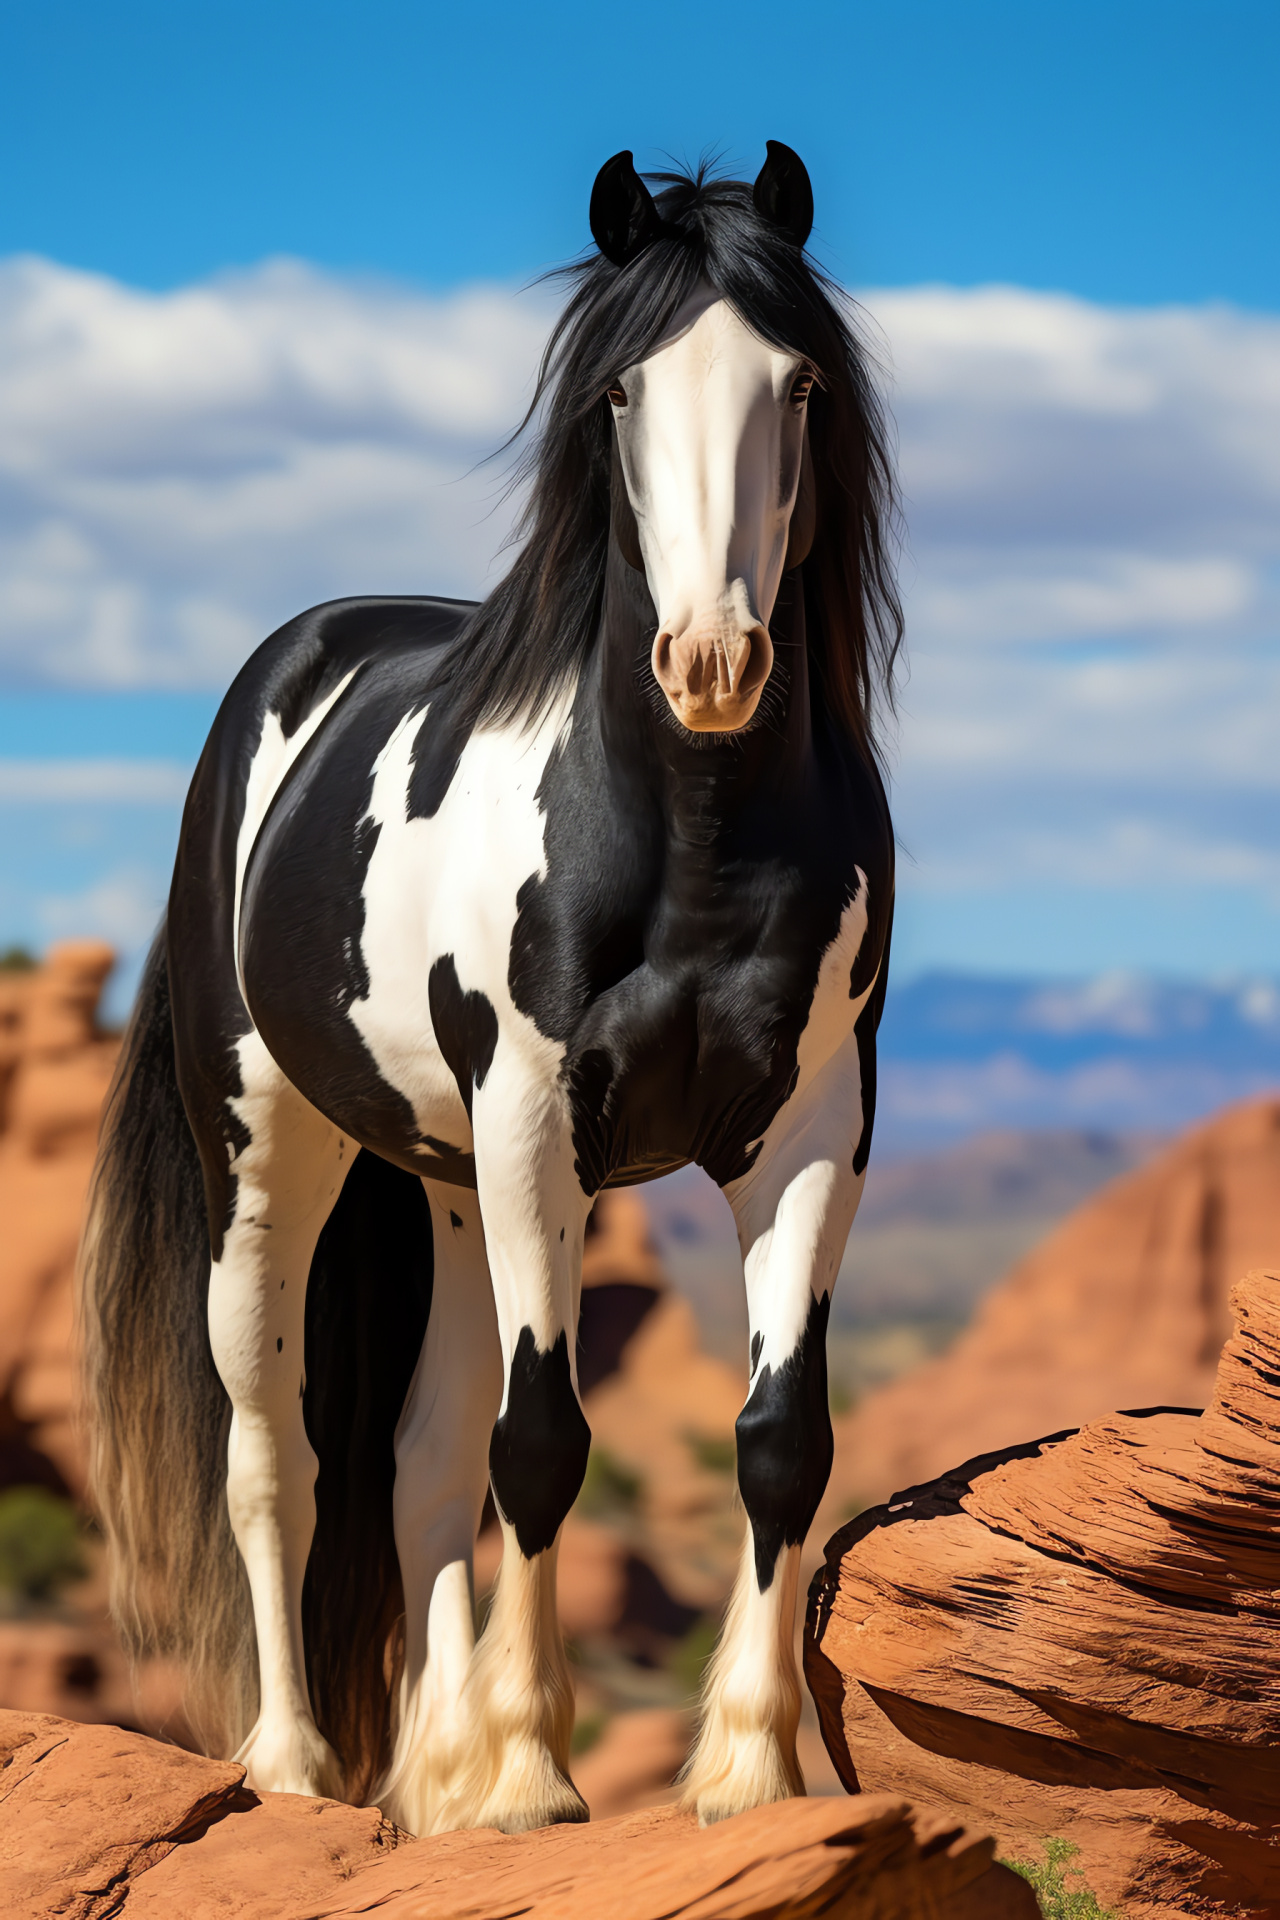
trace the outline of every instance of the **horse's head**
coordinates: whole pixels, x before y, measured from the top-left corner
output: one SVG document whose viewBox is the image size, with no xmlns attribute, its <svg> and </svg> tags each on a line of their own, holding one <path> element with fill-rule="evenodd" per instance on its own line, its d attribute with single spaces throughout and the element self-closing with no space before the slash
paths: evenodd
<svg viewBox="0 0 1280 1920">
<path fill-rule="evenodd" d="M 872 707 L 877 690 L 889 692 L 901 625 L 890 554 L 894 504 L 888 436 L 850 302 L 805 253 L 814 205 L 807 170 L 791 150 L 774 141 L 755 183 L 719 178 L 708 169 L 664 174 L 655 198 L 624 151 L 599 171 L 589 213 L 598 250 L 562 270 L 572 293 L 550 336 L 524 426 L 539 425 L 518 472 L 528 485 L 519 550 L 508 574 L 480 608 L 446 664 L 459 723 L 472 726 L 546 713 L 604 642 L 616 672 L 589 681 L 630 725 L 636 687 L 626 681 L 648 641 L 644 678 L 664 721 L 710 737 L 748 728 L 775 673 L 774 718 L 791 711 L 769 633 L 782 574 L 806 561 L 803 606 L 804 670 L 785 681 L 863 752 L 873 752 Z M 609 593 L 610 565 L 618 554 L 646 578 L 649 594 Z"/>
<path fill-rule="evenodd" d="M 748 326 L 733 306 L 703 279 L 681 305 L 652 348 L 632 364 L 619 368 L 607 391 L 616 430 L 621 486 L 615 481 L 614 528 L 626 557 L 645 572 L 659 620 L 651 656 L 652 671 L 679 723 L 696 732 L 734 732 L 751 722 L 774 661 L 768 626 L 783 571 L 803 560 L 813 537 L 813 488 L 806 433 L 808 399 L 819 374 L 804 354 L 773 345 Z M 625 154 L 606 164 L 592 193 L 592 228 L 603 253 L 624 266 L 663 230 L 655 204 Z M 755 187 L 756 207 L 802 248 L 812 219 L 812 196 L 804 166 L 790 150 L 770 142 L 770 157 Z"/>
</svg>

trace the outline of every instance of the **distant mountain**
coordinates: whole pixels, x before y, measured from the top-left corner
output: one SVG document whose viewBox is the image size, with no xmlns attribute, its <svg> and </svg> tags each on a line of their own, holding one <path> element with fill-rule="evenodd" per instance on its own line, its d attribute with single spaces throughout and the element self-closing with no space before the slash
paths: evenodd
<svg viewBox="0 0 1280 1920">
<path fill-rule="evenodd" d="M 870 1331 L 911 1327 L 945 1337 L 965 1322 L 985 1290 L 1064 1216 L 1103 1186 L 1146 1160 L 1162 1143 L 1160 1135 L 1055 1129 L 1030 1132 L 1003 1131 L 983 1134 L 907 1160 L 872 1160 L 861 1208 L 842 1265 L 832 1309 L 832 1340 L 856 1330 L 863 1345 Z M 660 1254 L 676 1284 L 694 1301 L 709 1346 L 738 1360 L 746 1350 L 745 1300 L 733 1219 L 723 1197 L 703 1172 L 691 1167 L 641 1189 Z M 902 1365 L 923 1356 L 906 1351 Z M 848 1355 L 839 1370 L 852 1377 Z"/>
<path fill-rule="evenodd" d="M 1007 1130 L 984 1134 L 909 1160 L 872 1161 L 858 1219 L 858 1233 L 907 1225 L 953 1226 L 1057 1218 L 1073 1209 L 1103 1185 L 1141 1163 L 1164 1143 L 1162 1134 L 1150 1133 L 1117 1134 L 1064 1129 L 1021 1132 Z"/>
<path fill-rule="evenodd" d="M 889 989 L 880 1038 L 881 1082 L 876 1123 L 880 1157 L 913 1153 L 984 1129 L 1013 1127 L 1171 1131 L 1219 1107 L 1280 1085 L 1280 984 L 1266 977 L 1196 983 L 1114 972 L 1089 980 L 1006 979 L 937 972 Z"/>
</svg>

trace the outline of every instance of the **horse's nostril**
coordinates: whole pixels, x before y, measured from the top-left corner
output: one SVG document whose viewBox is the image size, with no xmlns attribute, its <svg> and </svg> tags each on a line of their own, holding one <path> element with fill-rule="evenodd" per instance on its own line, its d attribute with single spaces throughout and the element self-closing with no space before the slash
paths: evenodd
<svg viewBox="0 0 1280 1920">
<path fill-rule="evenodd" d="M 693 621 L 677 637 L 664 628 L 655 639 L 651 657 L 653 671 L 676 716 L 693 731 L 733 731 L 746 725 L 753 715 L 758 697 L 772 667 L 773 651 L 767 629 L 759 623 L 746 627 L 726 619 L 719 609 L 714 615 Z"/>
</svg>

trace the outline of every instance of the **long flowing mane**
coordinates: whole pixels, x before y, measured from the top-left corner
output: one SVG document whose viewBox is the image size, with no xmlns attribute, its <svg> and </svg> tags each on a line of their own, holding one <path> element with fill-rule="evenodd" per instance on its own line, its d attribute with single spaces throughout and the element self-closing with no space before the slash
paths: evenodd
<svg viewBox="0 0 1280 1920">
<path fill-rule="evenodd" d="M 517 530 L 521 545 L 510 571 L 478 610 L 447 663 L 464 722 L 473 725 L 539 713 L 586 660 L 598 632 L 609 534 L 612 419 L 605 392 L 623 368 L 647 356 L 681 303 L 705 280 L 759 336 L 780 349 L 807 356 L 820 376 L 808 413 L 817 498 L 817 527 L 811 558 L 805 563 L 807 628 L 819 695 L 853 741 L 868 754 L 875 753 L 875 711 L 880 698 L 892 706 L 894 665 L 904 626 L 892 568 L 896 504 L 887 426 L 850 301 L 805 253 L 757 212 L 747 183 L 716 178 L 703 168 L 653 175 L 664 232 L 624 268 L 597 254 L 559 270 L 572 292 L 545 350 L 532 403 L 518 434 L 537 419 L 540 429 L 517 469 L 529 498 Z"/>
</svg>

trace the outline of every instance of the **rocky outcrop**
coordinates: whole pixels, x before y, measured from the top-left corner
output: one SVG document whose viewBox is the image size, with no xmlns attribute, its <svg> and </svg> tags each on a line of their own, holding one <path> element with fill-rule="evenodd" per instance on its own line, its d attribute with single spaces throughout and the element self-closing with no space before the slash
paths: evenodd
<svg viewBox="0 0 1280 1920">
<path fill-rule="evenodd" d="M 1033 1854 L 1047 1834 L 1070 1840 L 1096 1896 L 1135 1918 L 1275 1914 L 1280 1888 L 1280 1268 L 1250 1273 L 1230 1295 L 1237 1327 L 1222 1352 L 1211 1402 L 1204 1414 L 1160 1408 L 1102 1418 L 1082 1428 L 979 1457 L 864 1514 L 836 1534 L 810 1593 L 804 1660 L 829 1749 L 847 1788 L 894 1791 L 953 1808 L 999 1834 L 1004 1852 Z"/>
<path fill-rule="evenodd" d="M 703 1833 L 689 1817 L 664 1808 L 581 1826 L 507 1837 L 489 1830 L 411 1841 L 372 1810 L 287 1794 L 260 1796 L 244 1788 L 242 1767 L 203 1759 L 114 1728 L 88 1728 L 48 1716 L 0 1712 L 0 1908 L 9 1920 L 153 1920 L 350 1920 L 373 1911 L 389 1920 L 499 1920 L 516 1912 L 542 1920 L 766 1919 L 797 1920 L 823 1912 L 856 1920 L 1029 1920 L 1037 1910 L 1026 1884 L 992 1862 L 992 1844 L 954 1821 L 915 1811 L 891 1795 L 866 1796 L 854 1801 L 796 1801 L 746 1814 Z"/>
<path fill-rule="evenodd" d="M 1211 1392 L 1218 1354 L 1230 1328 L 1228 1285 L 1242 1271 L 1280 1262 L 1280 1099 L 1270 1097 L 1229 1109 L 1185 1135 L 1141 1169 L 1112 1183 L 1052 1232 L 992 1291 L 971 1326 L 944 1355 L 873 1393 L 837 1425 L 836 1485 L 843 1499 L 883 1500 L 891 1489 L 941 1473 L 955 1460 L 1016 1442 L 1027 1434 L 1080 1425 L 1120 1407 L 1162 1404 L 1202 1406 Z"/>
<path fill-rule="evenodd" d="M 84 1477 L 83 1449 L 75 1427 L 74 1268 L 100 1115 L 119 1044 L 96 1029 L 97 1000 L 115 959 L 110 947 L 92 940 L 55 945 L 42 966 L 25 973 L 0 974 L 0 1332 L 0 1479 L 5 1484 L 39 1483 L 80 1492 Z"/>
</svg>

